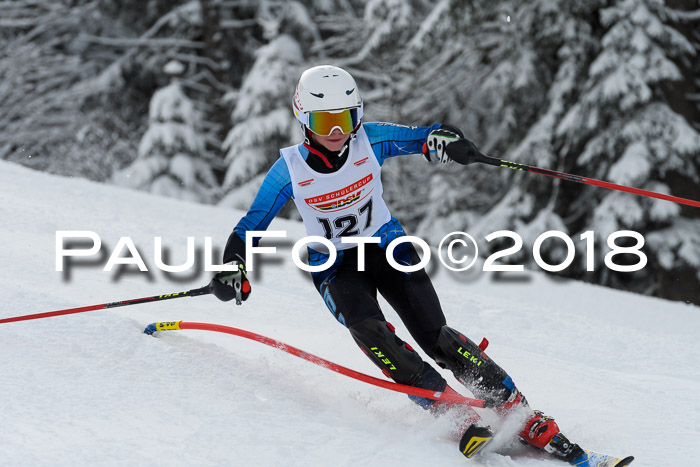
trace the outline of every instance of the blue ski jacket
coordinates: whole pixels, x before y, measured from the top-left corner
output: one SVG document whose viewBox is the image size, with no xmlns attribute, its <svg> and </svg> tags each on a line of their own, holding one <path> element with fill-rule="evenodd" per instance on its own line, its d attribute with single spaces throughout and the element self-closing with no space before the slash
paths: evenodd
<svg viewBox="0 0 700 467">
<path fill-rule="evenodd" d="M 284 159 L 280 157 L 269 170 L 248 212 L 238 223 L 233 230 L 245 243 L 247 232 L 266 230 L 273 219 L 289 199 L 293 197 L 293 191 L 289 171 Z M 381 167 L 387 158 L 404 155 L 421 154 L 423 145 L 430 132 L 441 127 L 439 123 L 428 127 L 413 127 L 381 122 L 371 122 L 362 124 L 370 142 L 374 154 Z M 405 234 L 398 220 L 392 217 L 391 221 L 378 230 L 373 236 L 381 236 L 380 246 L 385 247 L 395 238 Z M 301 143 L 297 146 L 305 161 L 309 155 L 309 151 Z M 255 238 L 252 243 L 256 246 L 259 239 Z"/>
</svg>

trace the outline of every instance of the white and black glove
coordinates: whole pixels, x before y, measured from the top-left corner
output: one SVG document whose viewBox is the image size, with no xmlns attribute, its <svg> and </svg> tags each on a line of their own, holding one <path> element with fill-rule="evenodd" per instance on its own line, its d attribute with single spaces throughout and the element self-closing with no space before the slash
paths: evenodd
<svg viewBox="0 0 700 467">
<path fill-rule="evenodd" d="M 424 149 L 423 157 L 430 163 L 435 164 L 440 163 L 445 164 L 452 161 L 448 156 L 446 150 L 446 146 L 450 143 L 461 139 L 459 135 L 454 132 L 441 128 L 440 129 L 434 130 L 428 135 Z"/>
<path fill-rule="evenodd" d="M 464 139 L 464 134 L 460 129 L 452 125 L 446 124 L 442 124 L 440 129 L 434 130 L 429 134 L 423 149 L 423 155 L 427 162 L 434 164 L 441 163 L 445 164 L 452 161 L 448 156 L 445 150 L 446 146 L 451 142 Z"/>
<path fill-rule="evenodd" d="M 457 128 L 450 125 L 443 124 L 441 128 L 433 131 L 429 134 L 423 149 L 423 157 L 430 163 L 434 164 L 441 163 L 445 164 L 449 162 L 454 161 L 462 165 L 466 165 L 471 163 L 477 161 L 479 156 L 483 157 L 479 152 L 476 146 L 470 140 L 466 139 L 461 131 Z M 452 158 L 448 153 L 452 152 Z"/>
<path fill-rule="evenodd" d="M 211 282 L 212 293 L 219 299 L 223 301 L 229 301 L 235 298 L 238 306 L 249 297 L 251 291 L 251 287 L 247 277 L 245 266 L 242 262 L 234 261 L 225 264 L 237 267 L 231 271 L 223 271 L 216 274 Z"/>
</svg>

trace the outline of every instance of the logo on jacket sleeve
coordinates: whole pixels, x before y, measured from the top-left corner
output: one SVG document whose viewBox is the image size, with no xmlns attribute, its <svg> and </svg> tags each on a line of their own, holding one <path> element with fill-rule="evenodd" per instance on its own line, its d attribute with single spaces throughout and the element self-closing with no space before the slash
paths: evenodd
<svg viewBox="0 0 700 467">
<path fill-rule="evenodd" d="M 372 173 L 351 184 L 339 190 L 307 198 L 304 201 L 313 209 L 320 212 L 330 212 L 342 210 L 349 207 L 363 199 L 371 193 L 373 188 L 369 184 L 373 179 Z"/>
</svg>

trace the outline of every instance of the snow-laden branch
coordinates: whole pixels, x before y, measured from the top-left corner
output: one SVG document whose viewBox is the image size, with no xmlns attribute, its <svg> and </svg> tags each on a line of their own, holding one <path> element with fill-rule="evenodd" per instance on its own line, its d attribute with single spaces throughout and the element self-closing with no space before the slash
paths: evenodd
<svg viewBox="0 0 700 467">
<path fill-rule="evenodd" d="M 237 20 L 233 19 L 231 20 L 221 20 L 219 26 L 221 30 L 232 29 L 238 29 L 256 26 L 260 23 L 257 19 L 253 19 Z"/>
<path fill-rule="evenodd" d="M 147 38 L 129 39 L 109 37 L 103 37 L 84 34 L 80 34 L 79 39 L 89 42 L 107 46 L 120 47 L 151 47 L 155 48 L 168 47 L 178 47 L 200 49 L 206 48 L 206 43 L 202 42 L 170 38 Z"/>
<path fill-rule="evenodd" d="M 11 29 L 21 29 L 36 26 L 41 20 L 34 18 L 16 18 L 12 19 L 8 18 L 2 18 L 0 21 L 0 28 Z"/>
<path fill-rule="evenodd" d="M 663 10 L 667 14 L 673 19 L 677 21 L 685 21 L 689 22 L 700 21 L 700 9 L 687 11 L 674 9 L 667 7 Z"/>
<path fill-rule="evenodd" d="M 184 62 L 201 64 L 206 66 L 213 70 L 219 70 L 224 69 L 224 65 L 219 62 L 213 60 L 209 57 L 192 54 L 178 53 L 173 54 L 169 56 L 177 60 Z"/>
</svg>

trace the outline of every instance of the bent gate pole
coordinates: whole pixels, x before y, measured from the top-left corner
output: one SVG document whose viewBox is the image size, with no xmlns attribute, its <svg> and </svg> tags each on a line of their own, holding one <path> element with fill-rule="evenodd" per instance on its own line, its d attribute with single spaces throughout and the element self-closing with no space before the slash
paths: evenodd
<svg viewBox="0 0 700 467">
<path fill-rule="evenodd" d="M 221 325 L 206 323 L 178 321 L 153 323 L 147 326 L 143 332 L 150 335 L 159 331 L 194 329 L 226 333 L 262 343 L 286 352 L 315 364 L 352 378 L 369 384 L 409 395 L 440 401 L 452 404 L 460 404 L 475 407 L 484 407 L 484 400 L 465 397 L 450 388 L 443 392 L 436 392 L 431 390 L 418 388 L 373 377 L 353 370 L 329 361 L 274 339 L 252 332 L 237 328 Z"/>
</svg>

